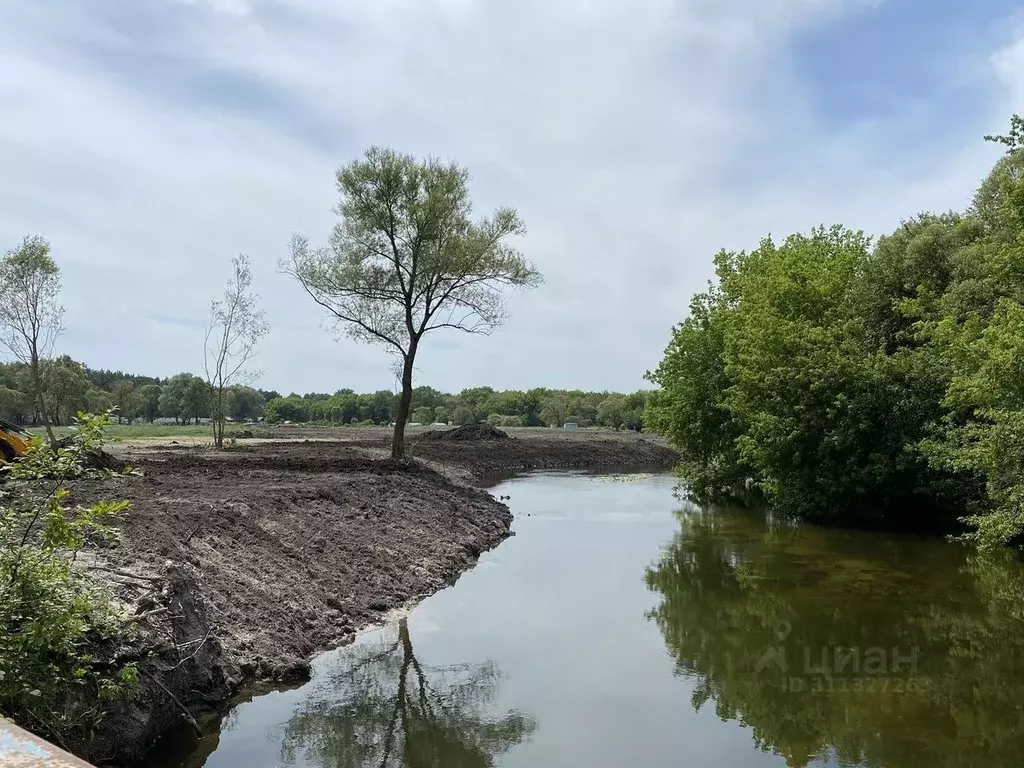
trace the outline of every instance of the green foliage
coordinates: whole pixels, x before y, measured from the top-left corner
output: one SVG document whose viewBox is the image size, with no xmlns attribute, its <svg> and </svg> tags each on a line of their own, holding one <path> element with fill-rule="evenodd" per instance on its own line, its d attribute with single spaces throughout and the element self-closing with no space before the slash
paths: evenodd
<svg viewBox="0 0 1024 768">
<path fill-rule="evenodd" d="M 624 421 L 625 407 L 625 398 L 621 396 L 615 396 L 604 399 L 597 407 L 596 414 L 597 422 L 617 430 L 621 429 Z"/>
<path fill-rule="evenodd" d="M 236 387 L 229 390 L 228 409 L 231 417 L 237 420 L 254 420 L 263 416 L 265 403 L 263 395 L 251 387 Z"/>
<path fill-rule="evenodd" d="M 837 227 L 789 237 L 780 247 L 767 239 L 753 253 L 721 253 L 716 260 L 717 282 L 693 299 L 689 317 L 675 329 L 661 365 L 647 377 L 661 388 L 650 397 L 645 417 L 648 428 L 667 436 L 683 455 L 680 470 L 697 498 L 762 498 L 780 512 L 806 518 L 919 529 L 954 528 L 959 518 L 976 529 L 970 538 L 987 547 L 1024 535 L 1024 380 L 1024 154 L 1019 153 L 1021 122 L 1015 115 L 1010 136 L 999 138 L 1011 148 L 983 183 L 968 213 L 916 216 L 871 247 L 864 235 Z"/>
<path fill-rule="evenodd" d="M 305 401 L 300 398 L 277 398 L 267 403 L 265 407 L 265 418 L 268 423 L 280 423 L 285 421 L 300 422 L 305 422 L 309 420 L 309 409 Z"/>
<path fill-rule="evenodd" d="M 201 378 L 187 372 L 174 375 L 163 385 L 159 399 L 159 409 L 162 416 L 189 423 L 193 419 L 198 423 L 199 418 L 209 417 L 212 400 L 213 388 Z"/>
<path fill-rule="evenodd" d="M 50 421 L 55 424 L 69 424 L 76 414 L 87 407 L 87 396 L 90 385 L 83 366 L 65 354 L 53 360 L 42 361 L 41 369 L 43 391 Z M 26 387 L 32 386 L 27 382 Z"/>
<path fill-rule="evenodd" d="M 110 472 L 90 468 L 88 458 L 101 448 L 104 428 L 109 424 L 109 415 L 82 416 L 71 431 L 70 438 L 55 451 L 37 440 L 26 457 L 8 467 L 0 493 L 4 507 L 0 521 L 0 710 L 23 725 L 63 744 L 85 738 L 102 716 L 102 700 L 127 694 L 136 674 L 134 667 L 109 663 L 110 653 L 125 627 L 123 615 L 96 584 L 75 567 L 76 556 L 88 539 L 113 536 L 110 521 L 129 507 L 129 502 L 100 501 L 89 505 L 72 505 L 69 494 L 74 482 L 105 476 Z"/>
<path fill-rule="evenodd" d="M 454 423 L 458 426 L 475 423 L 475 416 L 471 408 L 460 405 L 454 409 L 452 418 Z"/>
<path fill-rule="evenodd" d="M 138 388 L 138 397 L 139 415 L 147 420 L 148 422 L 153 423 L 160 413 L 160 401 L 162 390 L 160 384 L 146 384 Z"/>
<path fill-rule="evenodd" d="M 399 359 L 402 391 L 394 417 L 392 458 L 404 459 L 404 429 L 413 407 L 413 368 L 422 337 L 433 330 L 450 329 L 485 335 L 502 325 L 506 317 L 505 289 L 535 287 L 543 281 L 539 272 L 508 241 L 526 231 L 516 211 L 499 207 L 491 216 L 473 220 L 468 172 L 456 164 L 433 159 L 424 160 L 375 146 L 361 158 L 339 169 L 335 178 L 341 198 L 337 210 L 340 220 L 332 232 L 329 247 L 311 248 L 306 237 L 293 237 L 290 259 L 281 265 L 352 339 L 380 345 Z"/>
<path fill-rule="evenodd" d="M 110 388 L 111 392 L 117 412 L 118 424 L 124 419 L 130 424 L 135 417 L 137 410 L 138 400 L 135 395 L 135 386 L 133 382 L 129 380 L 120 380 L 113 383 Z"/>
<path fill-rule="evenodd" d="M 984 139 L 1006 145 L 1010 154 L 1014 154 L 1020 151 L 1024 146 L 1024 117 L 1014 114 L 1011 118 L 1010 132 L 1006 135 L 986 135 Z"/>
<path fill-rule="evenodd" d="M 487 417 L 487 422 L 493 426 L 498 428 L 513 427 L 524 427 L 522 418 L 517 416 L 492 414 Z"/>
<path fill-rule="evenodd" d="M 433 417 L 434 413 L 432 409 L 427 407 L 422 407 L 415 410 L 412 415 L 412 421 L 421 424 L 431 424 L 433 421 Z"/>
</svg>

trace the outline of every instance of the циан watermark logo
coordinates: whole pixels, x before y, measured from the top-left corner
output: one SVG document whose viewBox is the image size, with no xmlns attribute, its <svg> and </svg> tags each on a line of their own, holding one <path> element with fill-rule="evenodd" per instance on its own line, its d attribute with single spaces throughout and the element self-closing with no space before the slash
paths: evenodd
<svg viewBox="0 0 1024 768">
<path fill-rule="evenodd" d="M 805 644 L 785 644 L 792 632 L 792 624 L 783 619 L 776 626 L 774 633 L 777 642 L 766 648 L 755 663 L 754 672 L 762 674 L 780 672 L 784 674 L 783 689 L 795 692 L 808 691 L 812 692 L 867 689 L 877 690 L 910 691 L 925 682 L 917 677 L 919 653 L 917 645 L 908 648 L 873 646 L 813 646 Z"/>
</svg>

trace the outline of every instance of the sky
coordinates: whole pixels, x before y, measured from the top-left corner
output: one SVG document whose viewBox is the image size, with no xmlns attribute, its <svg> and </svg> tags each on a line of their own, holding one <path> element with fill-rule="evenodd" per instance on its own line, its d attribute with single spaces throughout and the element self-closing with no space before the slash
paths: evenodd
<svg viewBox="0 0 1024 768">
<path fill-rule="evenodd" d="M 277 266 L 295 232 L 323 244 L 336 220 L 334 172 L 373 145 L 456 160 L 469 170 L 476 213 L 507 205 L 518 209 L 529 231 L 515 243 L 546 277 L 542 288 L 509 296 L 510 321 L 488 338 L 441 330 L 427 336 L 418 356 L 415 382 L 454 392 L 474 386 L 632 391 L 645 385 L 642 373 L 655 367 L 692 294 L 705 288 L 716 251 L 751 249 L 761 240 L 836 222 L 877 236 L 919 211 L 962 209 L 1000 152 L 981 136 L 1006 131 L 1011 113 L 1024 111 L 1024 12 L 1011 0 L 427 0 L 0 0 L 0 251 L 15 247 L 26 233 L 46 236 L 62 269 L 66 329 L 56 348 L 93 367 L 164 376 L 201 369 L 204 325 L 210 301 L 224 288 L 234 254 L 246 253 L 271 329 L 258 354 L 259 386 L 284 392 L 394 389 L 393 363 L 384 350 L 338 337 L 320 310 Z"/>
</svg>

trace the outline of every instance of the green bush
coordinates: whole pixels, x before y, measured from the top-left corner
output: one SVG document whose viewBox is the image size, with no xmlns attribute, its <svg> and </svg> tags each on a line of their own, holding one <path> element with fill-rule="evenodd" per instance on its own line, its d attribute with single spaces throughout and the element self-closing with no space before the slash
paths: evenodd
<svg viewBox="0 0 1024 768">
<path fill-rule="evenodd" d="M 70 435 L 56 451 L 37 438 L 27 456 L 3 469 L 6 477 L 0 488 L 3 510 L 0 514 L 0 710 L 14 721 L 63 745 L 82 742 L 102 718 L 103 702 L 126 694 L 137 677 L 135 666 L 110 664 L 111 653 L 127 627 L 124 612 L 113 605 L 107 594 L 74 564 L 87 539 L 112 537 L 109 520 L 129 507 L 128 501 L 101 501 L 87 506 L 71 504 L 69 494 L 75 482 L 111 475 L 110 470 L 94 469 L 110 414 L 80 417 Z"/>
<path fill-rule="evenodd" d="M 496 414 L 491 414 L 486 421 L 492 426 L 500 428 L 509 427 L 524 427 L 523 418 L 519 416 L 515 416 Z"/>
</svg>

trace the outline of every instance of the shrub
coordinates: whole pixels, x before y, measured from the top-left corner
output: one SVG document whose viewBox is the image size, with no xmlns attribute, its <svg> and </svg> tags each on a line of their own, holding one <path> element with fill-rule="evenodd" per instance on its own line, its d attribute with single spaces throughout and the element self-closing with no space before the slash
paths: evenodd
<svg viewBox="0 0 1024 768">
<path fill-rule="evenodd" d="M 0 514 L 0 710 L 12 719 L 62 745 L 84 740 L 102 717 L 103 701 L 125 695 L 138 675 L 134 665 L 110 664 L 111 650 L 126 628 L 126 617 L 99 586 L 74 565 L 78 554 L 89 538 L 113 536 L 109 520 L 129 507 L 129 501 L 102 501 L 86 506 L 70 504 L 69 495 L 73 483 L 112 474 L 110 470 L 96 468 L 105 428 L 109 423 L 109 413 L 99 416 L 80 416 L 68 439 L 55 451 L 37 438 L 26 457 L 4 468 L 5 480 L 0 488 L 3 510 Z"/>
</svg>

